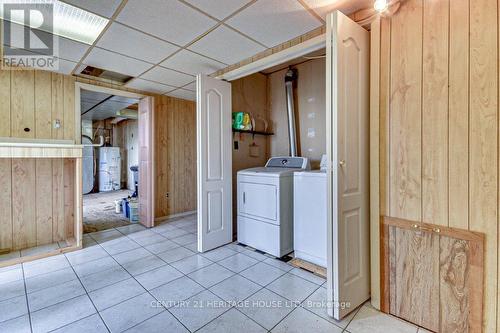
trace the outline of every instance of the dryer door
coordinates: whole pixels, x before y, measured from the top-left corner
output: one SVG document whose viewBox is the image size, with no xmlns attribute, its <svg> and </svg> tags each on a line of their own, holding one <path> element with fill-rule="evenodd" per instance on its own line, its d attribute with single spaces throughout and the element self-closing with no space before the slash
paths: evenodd
<svg viewBox="0 0 500 333">
<path fill-rule="evenodd" d="M 278 212 L 277 187 L 272 184 L 258 183 L 246 181 L 238 182 L 238 214 L 244 216 L 266 221 L 274 224 L 278 224 L 277 219 Z"/>
</svg>

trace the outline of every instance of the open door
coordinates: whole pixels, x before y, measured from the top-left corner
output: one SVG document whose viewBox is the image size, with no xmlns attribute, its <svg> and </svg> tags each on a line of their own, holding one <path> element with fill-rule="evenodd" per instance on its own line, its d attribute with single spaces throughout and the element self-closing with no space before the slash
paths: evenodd
<svg viewBox="0 0 500 333">
<path fill-rule="evenodd" d="M 370 298 L 369 217 L 369 37 L 368 32 L 337 10 L 327 16 L 327 150 L 329 164 L 328 181 L 328 300 L 331 305 L 328 314 L 339 320 Z"/>
<path fill-rule="evenodd" d="M 202 75 L 197 75 L 197 82 L 197 194 L 198 226 L 198 251 L 204 252 L 231 242 L 232 238 L 232 149 L 231 145 L 232 131 L 231 87 L 230 83 L 215 79 Z"/>
<path fill-rule="evenodd" d="M 139 141 L 138 139 L 139 151 L 139 182 L 138 186 L 139 208 L 139 219 L 140 223 L 149 228 L 154 226 L 154 183 L 153 179 L 154 165 L 153 125 L 154 113 L 154 101 L 153 97 L 145 97 L 139 101 L 138 115 L 139 113 L 138 127 Z"/>
</svg>

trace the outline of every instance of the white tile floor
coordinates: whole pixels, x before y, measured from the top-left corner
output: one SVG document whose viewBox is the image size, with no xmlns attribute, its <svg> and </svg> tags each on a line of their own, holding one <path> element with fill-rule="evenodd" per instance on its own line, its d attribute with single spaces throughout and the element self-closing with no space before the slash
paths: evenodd
<svg viewBox="0 0 500 333">
<path fill-rule="evenodd" d="M 327 316 L 324 304 L 326 296 L 325 281 L 321 278 L 283 262 L 236 244 L 231 244 L 204 254 L 196 254 L 195 216 L 191 216 L 148 230 L 139 225 L 132 225 L 90 234 L 84 236 L 84 250 L 6 268 L 0 268 L 0 332 L 175 332 L 372 332 L 418 332 L 417 327 L 377 311 L 367 303 L 340 323 Z"/>
</svg>

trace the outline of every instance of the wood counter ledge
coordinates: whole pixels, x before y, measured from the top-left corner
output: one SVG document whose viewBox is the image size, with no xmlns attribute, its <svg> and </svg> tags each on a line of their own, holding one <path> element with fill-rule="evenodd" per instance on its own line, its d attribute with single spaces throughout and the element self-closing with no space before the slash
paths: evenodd
<svg viewBox="0 0 500 333">
<path fill-rule="evenodd" d="M 83 145 L 77 144 L 70 140 L 31 140 L 7 138 L 0 138 L 0 158 L 81 158 L 82 156 Z"/>
</svg>

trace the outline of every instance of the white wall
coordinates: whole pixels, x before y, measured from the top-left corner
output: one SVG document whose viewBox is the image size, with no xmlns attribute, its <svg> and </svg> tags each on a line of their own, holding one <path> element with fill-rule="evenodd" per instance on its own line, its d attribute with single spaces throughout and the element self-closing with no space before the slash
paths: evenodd
<svg viewBox="0 0 500 333">
<path fill-rule="evenodd" d="M 297 134 L 298 145 L 300 156 L 309 158 L 314 169 L 319 168 L 321 156 L 326 153 L 326 76 L 325 59 L 316 59 L 294 66 L 298 72 L 298 79 L 295 94 L 295 99 Z M 270 119 L 275 135 L 269 137 L 270 156 L 287 156 L 289 152 L 288 125 L 285 86 L 284 78 L 287 68 L 269 75 L 269 87 Z"/>
</svg>

